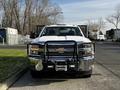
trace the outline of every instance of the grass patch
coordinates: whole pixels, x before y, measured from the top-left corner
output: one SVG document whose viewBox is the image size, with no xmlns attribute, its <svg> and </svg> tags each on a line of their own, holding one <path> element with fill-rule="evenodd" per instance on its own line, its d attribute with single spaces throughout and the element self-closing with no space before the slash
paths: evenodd
<svg viewBox="0 0 120 90">
<path fill-rule="evenodd" d="M 0 49 L 0 57 L 26 57 L 27 55 L 26 50 L 14 49 Z"/>
<path fill-rule="evenodd" d="M 28 64 L 27 65 L 28 62 L 27 55 L 25 50 L 11 49 L 0 49 L 0 82 L 4 81 L 6 79 L 15 73 L 19 70 L 25 68 Z"/>
</svg>

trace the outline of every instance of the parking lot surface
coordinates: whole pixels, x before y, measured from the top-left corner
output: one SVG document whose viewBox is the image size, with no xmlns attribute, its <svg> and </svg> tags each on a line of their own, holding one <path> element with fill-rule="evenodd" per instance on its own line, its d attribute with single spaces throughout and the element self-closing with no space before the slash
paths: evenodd
<svg viewBox="0 0 120 90">
<path fill-rule="evenodd" d="M 105 43 L 103 42 L 97 42 L 96 45 L 96 60 L 92 76 L 91 78 L 79 78 L 71 77 L 63 75 L 59 75 L 53 74 L 52 78 L 48 73 L 47 77 L 37 78 L 35 79 L 30 76 L 30 72 L 29 71 L 24 74 L 14 85 L 9 88 L 9 90 L 120 90 L 120 56 L 119 58 L 120 52 L 120 46 L 118 45 Z"/>
</svg>

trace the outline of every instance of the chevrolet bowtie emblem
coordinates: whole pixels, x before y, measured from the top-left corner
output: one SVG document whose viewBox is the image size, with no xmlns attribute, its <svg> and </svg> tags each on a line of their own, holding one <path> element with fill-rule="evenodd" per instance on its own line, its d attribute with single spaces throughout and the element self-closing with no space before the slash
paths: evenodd
<svg viewBox="0 0 120 90">
<path fill-rule="evenodd" d="M 57 47 L 56 52 L 63 53 L 64 53 L 64 48 L 58 48 Z"/>
</svg>

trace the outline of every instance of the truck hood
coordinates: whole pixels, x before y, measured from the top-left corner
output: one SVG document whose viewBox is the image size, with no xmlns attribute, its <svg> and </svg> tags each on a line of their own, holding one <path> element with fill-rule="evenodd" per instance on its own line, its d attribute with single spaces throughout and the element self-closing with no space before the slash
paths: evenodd
<svg viewBox="0 0 120 90">
<path fill-rule="evenodd" d="M 73 40 L 77 42 L 83 42 L 87 43 L 91 42 L 89 39 L 82 36 L 41 36 L 43 37 L 39 37 L 33 40 L 32 43 L 37 43 L 49 41 L 62 41 L 69 40 Z"/>
</svg>

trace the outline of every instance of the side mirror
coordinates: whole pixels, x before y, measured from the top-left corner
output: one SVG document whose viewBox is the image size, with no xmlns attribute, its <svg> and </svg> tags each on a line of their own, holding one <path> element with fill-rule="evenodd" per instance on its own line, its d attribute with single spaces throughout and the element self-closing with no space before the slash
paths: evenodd
<svg viewBox="0 0 120 90">
<path fill-rule="evenodd" d="M 35 39 L 36 38 L 36 34 L 35 33 L 31 33 L 30 36 L 31 39 Z"/>
</svg>

